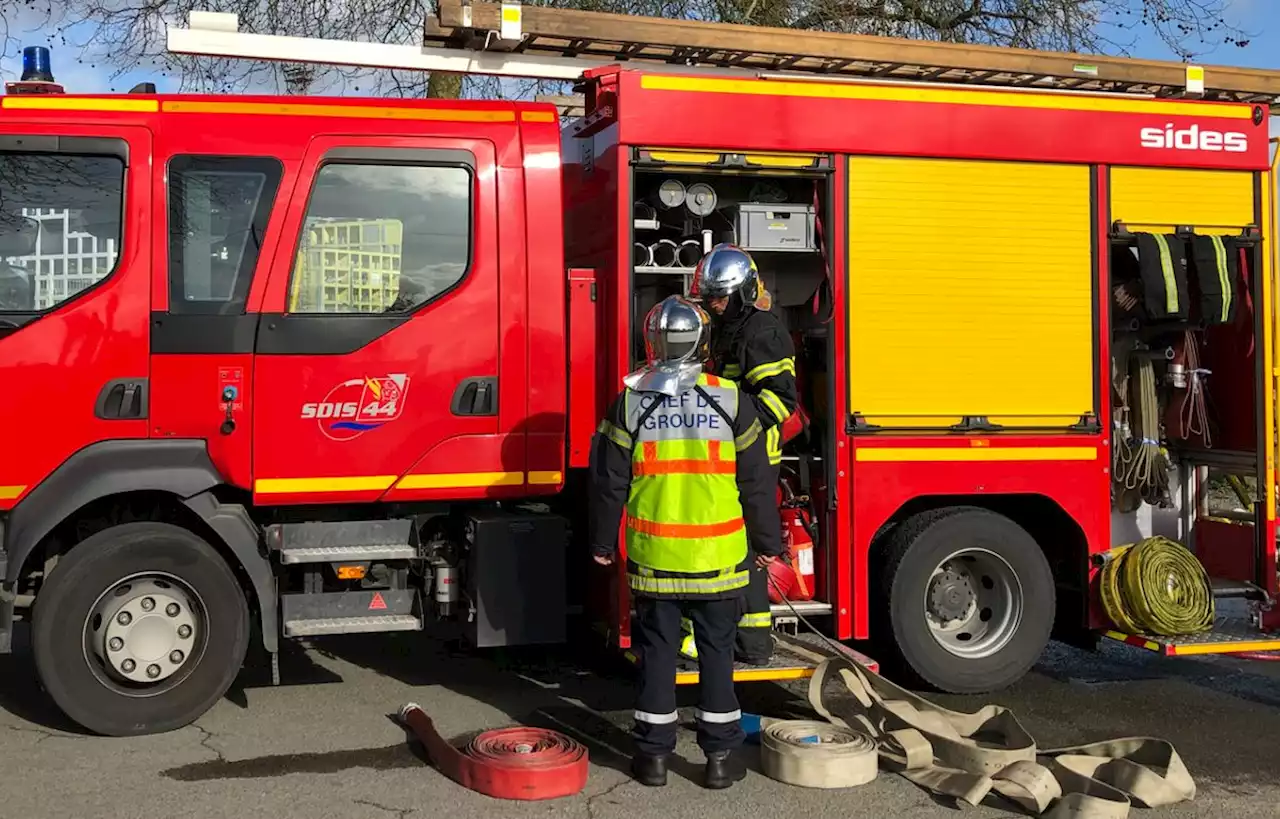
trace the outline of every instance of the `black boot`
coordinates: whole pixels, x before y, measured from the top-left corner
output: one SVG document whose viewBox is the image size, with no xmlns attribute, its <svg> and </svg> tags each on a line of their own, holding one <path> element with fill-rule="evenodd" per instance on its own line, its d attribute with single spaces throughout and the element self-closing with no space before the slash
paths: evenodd
<svg viewBox="0 0 1280 819">
<path fill-rule="evenodd" d="M 704 786 L 709 789 L 724 789 L 745 778 L 746 774 L 745 765 L 729 750 L 708 753 L 705 769 Z"/>
<path fill-rule="evenodd" d="M 652 787 L 658 787 L 667 785 L 667 758 L 663 756 L 655 756 L 637 753 L 632 757 L 631 772 L 635 780 L 644 785 Z"/>
</svg>

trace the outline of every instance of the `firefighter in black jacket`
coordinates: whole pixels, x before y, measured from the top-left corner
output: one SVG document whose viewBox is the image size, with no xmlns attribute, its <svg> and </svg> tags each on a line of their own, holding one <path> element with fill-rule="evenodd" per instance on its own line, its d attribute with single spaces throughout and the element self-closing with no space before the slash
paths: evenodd
<svg viewBox="0 0 1280 819">
<path fill-rule="evenodd" d="M 666 784 L 666 758 L 675 750 L 678 724 L 675 681 L 682 615 L 693 621 L 700 665 L 699 702 L 696 716 L 698 743 L 707 755 L 705 785 L 724 789 L 745 775 L 745 767 L 731 754 L 744 740 L 733 682 L 734 637 L 752 567 L 768 565 L 782 550 L 774 483 L 754 403 L 743 399 L 735 383 L 702 372 L 708 353 L 709 319 L 703 309 L 676 295 L 656 305 L 645 319 L 646 366 L 625 378 L 626 387 L 610 407 L 593 441 L 590 468 L 590 544 L 595 562 L 609 566 L 615 559 L 620 524 L 626 511 L 627 577 L 637 613 L 631 624 L 642 675 L 634 712 L 636 748 L 631 770 L 638 781 L 651 787 Z"/>
<path fill-rule="evenodd" d="M 692 294 L 709 308 L 713 320 L 712 373 L 737 382 L 756 407 L 765 435 L 773 485 L 777 486 L 780 477 L 781 453 L 781 426 L 798 407 L 794 344 L 777 316 L 770 311 L 770 297 L 762 285 L 756 264 L 750 255 L 736 246 L 721 243 L 703 257 L 695 270 Z M 773 652 L 767 570 L 753 570 L 747 596 L 747 610 L 739 624 L 738 649 L 741 660 L 754 665 L 768 664 Z M 691 655 L 690 646 L 686 645 L 685 655 Z"/>
</svg>

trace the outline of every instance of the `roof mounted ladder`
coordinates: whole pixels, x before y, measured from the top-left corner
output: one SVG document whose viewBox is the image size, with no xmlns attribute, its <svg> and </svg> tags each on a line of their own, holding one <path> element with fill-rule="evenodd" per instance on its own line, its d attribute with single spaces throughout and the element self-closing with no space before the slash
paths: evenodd
<svg viewBox="0 0 1280 819">
<path fill-rule="evenodd" d="M 651 72 L 710 73 L 773 79 L 833 81 L 918 82 L 1009 87 L 1038 90 L 1270 103 L 1280 100 L 1280 71 L 1072 54 L 859 35 L 624 15 L 504 3 L 439 0 L 436 16 L 427 18 L 422 47 L 239 33 L 236 15 L 192 11 L 188 29 L 169 28 L 168 50 L 180 53 L 372 67 L 487 74 L 571 81 L 593 67 L 622 63 Z"/>
</svg>

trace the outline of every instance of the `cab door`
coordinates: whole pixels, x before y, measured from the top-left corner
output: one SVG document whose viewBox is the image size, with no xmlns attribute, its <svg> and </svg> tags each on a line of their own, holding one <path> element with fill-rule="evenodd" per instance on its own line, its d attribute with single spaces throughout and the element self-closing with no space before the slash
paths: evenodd
<svg viewBox="0 0 1280 819">
<path fill-rule="evenodd" d="M 28 497 L 51 473 L 96 443 L 98 455 L 148 435 L 148 316 L 150 303 L 151 131 L 144 126 L 88 125 L 40 118 L 40 110 L 27 119 L 15 103 L 0 118 L 0 363 L 5 375 L 0 414 L 0 511 L 12 508 Z M 43 108 L 45 98 L 32 98 L 22 108 Z M 76 462 L 83 468 L 87 454 Z"/>
<path fill-rule="evenodd" d="M 254 338 L 258 318 L 253 295 L 262 289 L 251 287 L 262 259 L 268 258 L 279 234 L 271 219 L 286 166 L 276 154 L 237 154 L 233 135 L 204 136 L 195 147 L 185 132 L 161 134 L 155 164 L 165 172 L 156 174 L 155 202 L 163 203 L 152 223 L 156 265 L 151 322 L 151 437 L 203 440 L 211 462 L 228 484 L 247 489 L 251 481 L 251 430 L 238 418 L 253 402 L 250 384 Z"/>
<path fill-rule="evenodd" d="M 313 140 L 305 155 L 273 270 L 256 341 L 254 424 L 254 496 L 260 504 L 378 500 L 385 495 L 405 500 L 475 495 L 478 489 L 523 483 L 523 447 L 508 446 L 500 433 L 498 224 L 495 149 L 487 140 L 456 138 L 323 137 Z"/>
</svg>

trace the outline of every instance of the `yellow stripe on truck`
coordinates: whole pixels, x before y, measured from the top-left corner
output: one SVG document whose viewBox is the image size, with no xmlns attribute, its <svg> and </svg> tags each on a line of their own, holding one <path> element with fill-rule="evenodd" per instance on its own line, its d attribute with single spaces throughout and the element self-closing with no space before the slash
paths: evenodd
<svg viewBox="0 0 1280 819">
<path fill-rule="evenodd" d="M 34 95 L 30 96 L 8 96 L 0 99 L 0 107 L 7 109 L 72 111 L 89 111 L 153 113 L 159 110 L 159 102 L 153 99 L 121 98 L 81 98 L 56 95 Z"/>
<path fill-rule="evenodd" d="M 396 476 L 348 476 L 344 477 L 284 478 L 259 479 L 255 481 L 255 492 L 262 494 L 291 494 L 336 493 L 374 491 L 386 491 L 396 480 Z"/>
<path fill-rule="evenodd" d="M 649 74 L 641 77 L 642 89 L 655 90 L 812 98 L 843 99 L 988 106 L 1010 108 L 1068 110 L 1098 112 L 1142 113 L 1151 116 L 1182 116 L 1248 119 L 1252 117 L 1252 106 L 1248 104 L 1207 106 L 1197 102 L 1170 102 L 1064 94 L 1012 93 L 998 89 L 986 90 L 960 90 L 873 83 L 831 83 L 766 79 L 726 79 Z"/>
<path fill-rule="evenodd" d="M 0 485 L 0 500 L 10 500 L 15 499 L 22 495 L 26 489 L 26 485 Z"/>
<path fill-rule="evenodd" d="M 520 472 L 495 472 L 412 474 L 397 478 L 393 476 L 355 476 L 304 478 L 267 478 L 255 480 L 254 489 L 259 494 L 297 494 L 384 491 L 393 487 L 399 490 L 450 489 L 524 485 L 555 486 L 563 482 L 563 474 L 558 471 L 534 471 L 527 474 Z M 16 490 L 13 498 L 26 487 L 7 487 Z M 6 487 L 0 487 L 0 499 L 4 499 Z"/>
<path fill-rule="evenodd" d="M 855 460 L 859 462 L 879 462 L 884 463 L 907 462 L 946 462 L 1055 461 L 1092 461 L 1098 458 L 1097 447 L 971 447 L 967 448 L 947 447 L 865 447 L 855 450 Z"/>
<path fill-rule="evenodd" d="M 227 102 L 186 101 L 164 101 L 161 110 L 166 113 L 290 116 L 328 117 L 453 122 L 481 122 L 494 123 L 515 121 L 515 111 L 377 106 L 354 104 Z"/>
<path fill-rule="evenodd" d="M 424 474 L 406 475 L 396 483 L 396 489 L 433 489 L 476 488 L 520 485 L 524 484 L 524 475 L 520 472 L 485 472 L 475 473 Z"/>
</svg>

